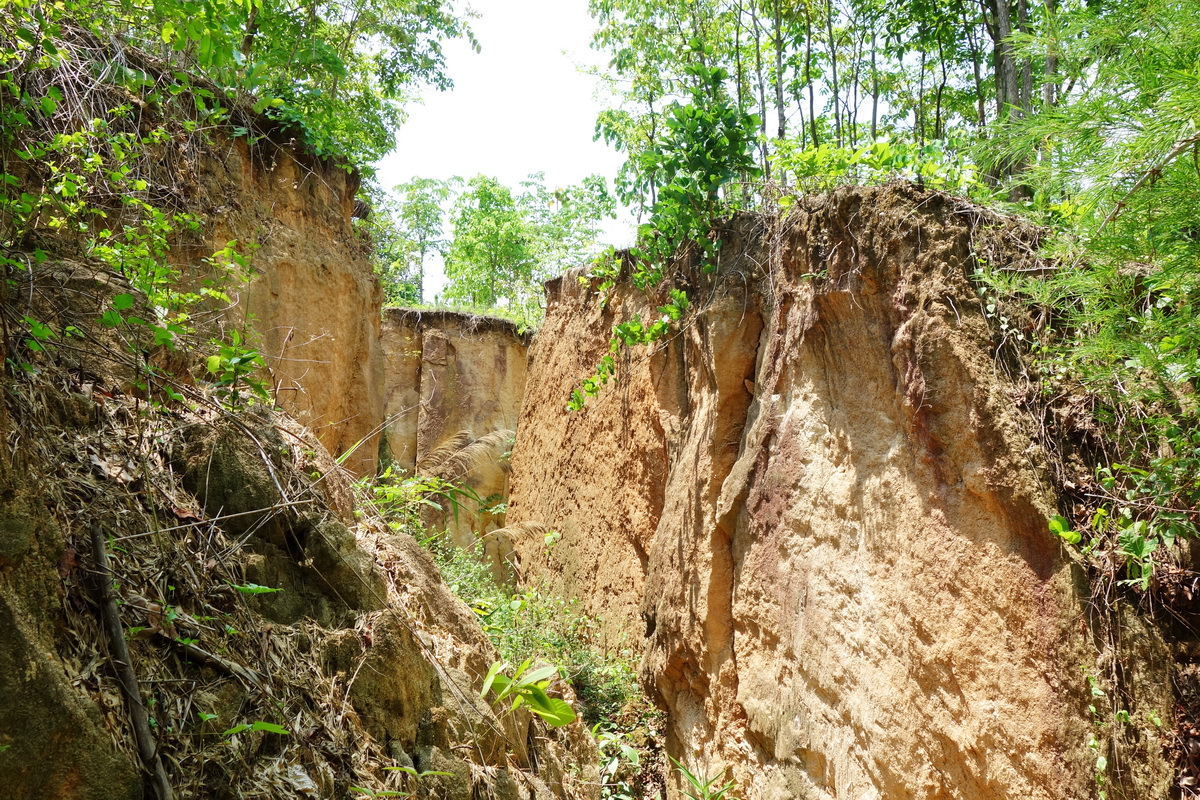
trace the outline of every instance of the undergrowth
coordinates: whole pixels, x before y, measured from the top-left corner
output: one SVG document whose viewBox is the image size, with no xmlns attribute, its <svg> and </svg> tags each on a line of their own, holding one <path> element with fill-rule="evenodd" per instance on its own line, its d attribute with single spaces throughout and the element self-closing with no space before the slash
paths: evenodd
<svg viewBox="0 0 1200 800">
<path fill-rule="evenodd" d="M 421 520 L 420 508 L 443 499 L 448 484 L 419 477 L 387 478 L 373 486 L 374 503 L 394 530 L 415 536 L 432 556 L 447 586 L 472 609 L 503 661 L 513 666 L 530 661 L 552 664 L 571 685 L 578 703 L 578 711 L 596 739 L 602 758 L 602 798 L 638 798 L 662 781 L 664 766 L 661 748 L 662 716 L 638 686 L 634 651 L 624 642 L 608 642 L 598 620 L 584 613 L 577 600 L 560 597 L 538 586 L 515 588 L 496 579 L 481 538 L 471 550 L 454 545 L 446 531 L 426 531 Z M 547 546 L 553 546 L 558 537 L 547 535 Z"/>
<path fill-rule="evenodd" d="M 632 651 L 628 648 L 617 649 L 605 641 L 597 620 L 583 613 L 576 600 L 565 600 L 535 586 L 518 589 L 498 583 L 487 560 L 482 539 L 470 551 L 453 544 L 445 532 L 426 532 L 421 524 L 420 507 L 445 493 L 444 482 L 431 483 L 418 477 L 377 484 L 374 489 L 375 502 L 393 529 L 411 534 L 431 553 L 448 587 L 474 611 L 482 627 L 504 660 L 516 665 L 529 658 L 557 665 L 569 679 L 579 699 L 583 718 L 591 724 L 620 720 L 630 712 L 641 714 L 651 709 L 637 685 Z"/>
<path fill-rule="evenodd" d="M 577 600 L 567 600 L 535 587 L 516 591 L 497 584 L 485 559 L 481 543 L 472 551 L 460 549 L 441 535 L 425 542 L 448 585 L 477 615 L 484 630 L 507 662 L 518 663 L 528 658 L 541 659 L 565 670 L 580 701 L 582 716 L 591 724 L 618 720 L 628 711 L 647 702 L 638 688 L 630 650 L 609 651 L 602 640 L 597 621 L 581 612 Z"/>
</svg>

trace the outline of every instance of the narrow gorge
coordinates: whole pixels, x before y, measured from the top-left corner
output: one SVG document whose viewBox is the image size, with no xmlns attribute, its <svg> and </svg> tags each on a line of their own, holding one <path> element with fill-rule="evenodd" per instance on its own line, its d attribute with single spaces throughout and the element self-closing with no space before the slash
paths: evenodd
<svg viewBox="0 0 1200 800">
<path fill-rule="evenodd" d="M 79 232 L 44 232 L 39 256 L 8 267 L 3 298 L 6 350 L 0 470 L 0 786 L 14 799 L 429 797 L 459 800 L 614 797 L 595 722 L 560 710 L 585 704 L 560 664 L 532 667 L 541 684 L 522 685 L 493 642 L 494 615 L 544 596 L 578 610 L 607 654 L 627 654 L 662 718 L 653 778 L 668 798 L 683 797 L 685 775 L 729 781 L 742 800 L 958 800 L 1170 797 L 1191 725 L 1190 593 L 1166 623 L 1125 596 L 1095 603 L 1085 562 L 1051 533 L 1071 494 L 1093 481 L 1086 430 L 1060 406 L 1052 408 L 1024 366 L 1019 332 L 1042 323 L 1008 316 L 984 275 L 1044 271 L 1035 227 L 905 181 L 801 196 L 785 214 L 739 214 L 721 228 L 713 271 L 681 257 L 661 287 L 643 292 L 580 267 L 547 283 L 545 323 L 532 337 L 510 321 L 461 311 L 386 308 L 354 221 L 356 174 L 303 148 L 282 126 L 256 116 L 254 137 L 177 133 L 147 173 L 186 197 L 198 224 L 176 234 L 168 249 L 181 285 L 207 287 L 185 321 L 81 247 Z M 422 543 L 478 553 L 508 595 L 500 605 L 464 604 Z M 692 305 L 661 342 L 615 350 L 614 325 L 662 315 L 667 289 L 687 290 Z M 571 392 L 614 352 L 614 376 L 580 411 L 566 411 Z M 418 484 L 398 518 L 382 508 L 403 477 Z M 227 271 L 210 256 L 236 244 L 247 252 Z M 515 687 L 525 704 L 484 698 Z"/>
</svg>

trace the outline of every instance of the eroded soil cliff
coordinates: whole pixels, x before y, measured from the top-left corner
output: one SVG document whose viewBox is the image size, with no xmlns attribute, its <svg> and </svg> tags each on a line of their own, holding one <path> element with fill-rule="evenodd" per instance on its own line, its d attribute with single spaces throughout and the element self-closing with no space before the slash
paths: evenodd
<svg viewBox="0 0 1200 800">
<path fill-rule="evenodd" d="M 1097 791 L 1086 692 L 1088 622 L 1068 564 L 1046 529 L 1055 508 L 1042 453 L 995 352 L 993 333 L 972 277 L 983 242 L 994 260 L 1028 250 L 1028 235 L 1008 222 L 938 194 L 896 185 L 801 199 L 784 221 L 745 217 L 725 233 L 716 277 L 686 270 L 678 276 L 700 308 L 664 345 L 622 353 L 618 380 L 578 414 L 563 411 L 569 393 L 607 350 L 612 325 L 635 314 L 654 315 L 654 299 L 619 289 L 605 302 L 574 274 L 550 283 L 547 320 L 531 347 L 528 385 L 514 453 L 509 523 L 540 522 L 563 533 L 557 547 L 514 540 L 524 570 L 580 600 L 643 651 L 641 681 L 668 712 L 669 750 L 699 775 L 728 767 L 749 798 L 1085 798 Z M 1147 770 L 1108 791 L 1135 797 L 1161 796 L 1168 770 Z M 1169 682 L 1163 669 L 1144 676 L 1146 704 L 1169 708 Z M 1162 765 L 1152 729 L 1140 759 Z"/>
<path fill-rule="evenodd" d="M 252 146 L 240 138 L 220 142 L 173 176 L 199 194 L 189 207 L 208 221 L 201 243 L 175 252 L 189 255 L 191 269 L 204 272 L 200 260 L 232 241 L 249 260 L 248 281 L 233 284 L 228 291 L 235 305 L 228 311 L 229 325 L 248 324 L 270 367 L 276 395 L 282 406 L 313 431 L 335 456 L 354 450 L 344 463 L 355 475 L 370 475 L 375 469 L 384 398 L 380 319 L 382 292 L 371 265 L 368 243 L 352 229 L 351 218 L 359 179 L 339 165 L 312 156 L 292 140 L 279 143 L 263 138 Z"/>
<path fill-rule="evenodd" d="M 8 338 L 5 353 L 26 368 L 4 378 L 0 416 L 0 667 L 0 785 L 10 797 L 60 799 L 352 797 L 387 792 L 444 798 L 594 797 L 595 747 L 580 723 L 551 731 L 526 713 L 496 711 L 478 695 L 482 678 L 498 657 L 471 610 L 450 593 L 426 552 L 410 537 L 356 506 L 348 477 L 308 430 L 278 410 L 242 399 L 237 406 L 187 382 L 204 368 L 183 358 L 174 365 L 174 399 L 149 376 L 144 331 L 104 326 L 99 317 L 117 295 L 138 295 L 121 277 L 76 262 L 47 262 L 30 273 L 2 311 L 36 316 L 54 330 L 74 329 L 72 344 L 34 347 L 31 339 Z M 104 558 L 112 564 L 111 608 L 105 602 Z M 433 773 L 417 781 L 399 768 Z M 166 790 L 147 777 L 159 772 Z M 125 640 L 129 656 L 114 649 Z"/>
<path fill-rule="evenodd" d="M 508 485 L 507 455 L 511 448 L 525 388 L 528 338 L 509 320 L 460 312 L 389 308 L 384 313 L 382 346 L 386 357 L 385 456 L 401 470 L 449 480 L 468 491 L 444 500 L 445 513 L 427 515 L 430 526 L 449 529 L 455 542 L 464 547 L 474 546 L 477 539 L 503 524 Z M 484 536 L 483 543 L 497 564 L 506 554 L 495 552 L 496 540 Z"/>
</svg>

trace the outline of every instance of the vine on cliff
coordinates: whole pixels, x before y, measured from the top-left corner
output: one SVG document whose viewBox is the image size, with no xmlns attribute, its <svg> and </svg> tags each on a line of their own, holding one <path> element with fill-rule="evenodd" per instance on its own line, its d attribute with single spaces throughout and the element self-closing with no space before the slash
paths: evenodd
<svg viewBox="0 0 1200 800">
<path fill-rule="evenodd" d="M 622 186 L 624 202 L 650 197 L 649 220 L 638 227 L 638 244 L 629 251 L 629 280 L 634 287 L 648 294 L 662 286 L 671 263 L 690 255 L 699 258 L 704 273 L 715 272 L 721 243 L 717 222 L 732 211 L 737 201 L 726 190 L 734 181 L 759 175 L 754 159 L 756 117 L 745 112 L 729 97 L 723 85 L 729 76 L 723 68 L 706 65 L 713 55 L 711 46 L 696 38 L 688 45 L 696 60 L 685 72 L 693 81 L 688 104 L 673 103 L 663 114 L 664 134 L 654 146 L 630 156 L 632 178 Z M 661 339 L 690 306 L 684 290 L 670 287 L 657 319 L 643 321 L 638 315 L 614 326 L 609 353 L 598 362 L 593 375 L 573 391 L 567 409 L 578 412 L 616 374 L 615 355 L 624 347 L 651 344 Z M 625 277 L 624 264 L 610 248 L 581 282 L 598 281 L 597 292 L 606 293 Z M 602 121 L 597 132 L 613 143 L 620 143 L 619 135 Z"/>
</svg>

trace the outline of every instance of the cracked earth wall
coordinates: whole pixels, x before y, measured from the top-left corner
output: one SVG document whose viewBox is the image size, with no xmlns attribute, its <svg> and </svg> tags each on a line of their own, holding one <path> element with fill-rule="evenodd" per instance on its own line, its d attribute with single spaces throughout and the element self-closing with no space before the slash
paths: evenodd
<svg viewBox="0 0 1200 800">
<path fill-rule="evenodd" d="M 636 313 L 653 315 L 657 300 L 619 289 L 604 303 L 572 274 L 548 284 L 548 318 L 531 347 L 528 383 L 514 454 L 508 523 L 540 522 L 564 534 L 555 548 L 514 540 L 523 570 L 573 597 L 604 619 L 612 638 L 642 654 L 641 681 L 668 714 L 668 750 L 698 775 L 728 768 L 748 798 L 1084 798 L 1095 792 L 1079 664 L 1086 662 L 1082 605 L 1068 564 L 1046 530 L 1057 501 L 1045 478 L 1044 458 L 993 354 L 993 338 L 971 277 L 976 235 L 1020 236 L 966 203 L 895 184 L 800 200 L 784 222 L 745 217 L 725 233 L 718 275 L 681 271 L 699 312 L 661 345 L 622 353 L 618 379 L 576 415 L 563 411 L 569 393 L 607 351 L 612 325 Z"/>
<path fill-rule="evenodd" d="M 381 346 L 385 355 L 384 454 L 399 469 L 411 473 L 425 463 L 429 455 L 458 436 L 472 441 L 499 432 L 515 432 L 522 405 L 529 339 L 509 320 L 455 311 L 390 308 L 384 311 Z M 477 539 L 503 525 L 509 474 L 506 454 L 511 448 L 511 433 L 503 433 L 498 444 L 455 480 L 475 495 L 458 497 L 459 510 L 425 511 L 429 526 L 449 529 L 453 540 L 462 547 L 473 547 Z M 482 538 L 486 552 L 497 566 L 498 578 L 507 574 L 501 566 L 509 551 L 498 552 L 494 538 Z M 475 497 L 484 501 L 483 511 Z"/>
</svg>

